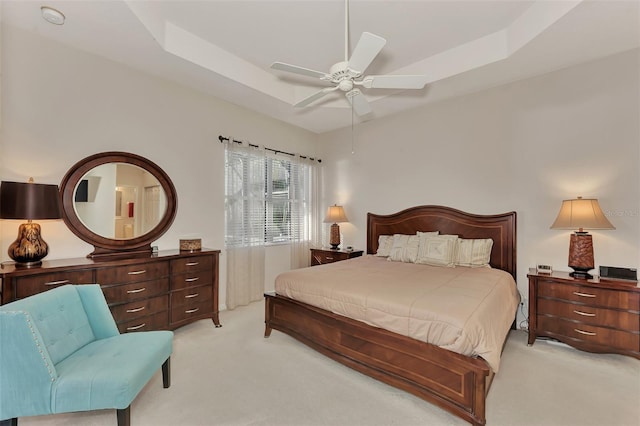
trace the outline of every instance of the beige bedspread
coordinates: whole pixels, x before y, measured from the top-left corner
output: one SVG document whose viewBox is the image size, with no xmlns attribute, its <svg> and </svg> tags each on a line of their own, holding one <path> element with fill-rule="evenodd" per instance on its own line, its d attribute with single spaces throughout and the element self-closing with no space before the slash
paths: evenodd
<svg viewBox="0 0 640 426">
<path fill-rule="evenodd" d="M 502 346 L 514 318 L 520 297 L 511 274 L 497 269 L 460 267 L 450 268 L 389 261 L 384 258 L 369 255 L 335 263 L 294 270 L 281 274 L 276 278 L 275 289 L 278 294 L 400 334 L 424 341 L 467 356 L 479 356 L 485 359 L 494 372 L 498 371 Z"/>
</svg>

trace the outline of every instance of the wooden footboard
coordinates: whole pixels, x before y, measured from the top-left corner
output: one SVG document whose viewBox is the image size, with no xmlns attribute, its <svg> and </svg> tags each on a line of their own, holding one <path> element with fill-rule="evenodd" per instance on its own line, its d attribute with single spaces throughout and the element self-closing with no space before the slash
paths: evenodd
<svg viewBox="0 0 640 426">
<path fill-rule="evenodd" d="M 402 390 L 409 392 L 442 408 L 476 425 L 485 425 L 485 397 L 494 374 L 482 359 L 468 357 L 422 342 L 378 328 L 272 293 L 266 293 L 265 298 L 265 337 L 269 337 L 272 329 L 284 332 L 327 356 L 356 370 Z"/>
</svg>

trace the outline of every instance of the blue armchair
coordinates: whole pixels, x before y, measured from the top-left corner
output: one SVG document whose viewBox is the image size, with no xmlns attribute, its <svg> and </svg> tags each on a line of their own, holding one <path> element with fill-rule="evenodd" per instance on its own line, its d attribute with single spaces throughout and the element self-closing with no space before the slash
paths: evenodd
<svg viewBox="0 0 640 426">
<path fill-rule="evenodd" d="M 166 389 L 170 386 L 170 356 L 172 352 L 173 335 L 172 331 L 154 331 L 120 334 L 99 285 L 65 285 L 0 307 L 0 425 L 17 426 L 17 417 L 103 409 L 116 409 L 118 426 L 128 426 L 130 422 L 130 404 L 155 373 L 162 366 L 163 384 Z"/>
</svg>

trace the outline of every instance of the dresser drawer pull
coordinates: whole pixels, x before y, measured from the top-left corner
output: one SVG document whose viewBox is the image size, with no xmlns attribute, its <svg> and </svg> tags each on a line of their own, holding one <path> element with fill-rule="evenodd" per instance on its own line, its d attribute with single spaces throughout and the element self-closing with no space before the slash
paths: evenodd
<svg viewBox="0 0 640 426">
<path fill-rule="evenodd" d="M 146 273 L 146 270 L 139 270 L 137 271 L 132 271 L 128 272 L 128 275 L 138 275 Z"/>
<path fill-rule="evenodd" d="M 596 334 L 595 332 L 591 332 L 585 331 L 578 329 L 574 329 L 575 332 L 585 335 L 592 336 L 596 336 Z"/>
<path fill-rule="evenodd" d="M 586 297 L 595 298 L 596 296 L 597 295 L 585 293 L 579 292 L 573 292 L 574 295 L 582 297 Z"/>
<path fill-rule="evenodd" d="M 185 299 L 197 297 L 199 296 L 199 293 L 194 293 L 196 294 L 190 294 L 185 296 Z"/>
<path fill-rule="evenodd" d="M 325 257 L 326 260 L 333 260 L 333 257 L 327 257 L 329 256 Z"/>
<path fill-rule="evenodd" d="M 196 266 L 200 263 L 198 262 L 189 262 L 185 264 L 187 265 L 185 266 Z"/>
<path fill-rule="evenodd" d="M 69 283 L 70 281 L 67 279 L 63 280 L 62 280 L 47 282 L 45 282 L 44 285 L 47 286 L 57 285 Z"/>
<path fill-rule="evenodd" d="M 200 277 L 196 277 L 192 278 L 189 278 L 185 279 L 185 282 L 194 282 L 200 279 L 198 278 Z"/>
<path fill-rule="evenodd" d="M 143 288 L 136 289 L 132 290 L 127 290 L 127 293 L 130 294 L 140 293 L 145 291 L 147 289 L 143 287 Z"/>
<path fill-rule="evenodd" d="M 145 309 L 144 305 L 143 307 L 136 308 L 132 309 L 127 309 L 126 312 L 129 313 L 134 313 L 139 312 Z"/>
<path fill-rule="evenodd" d="M 596 315 L 595 313 L 590 313 L 574 310 L 573 312 L 576 314 L 584 316 L 593 317 L 597 316 Z"/>
<path fill-rule="evenodd" d="M 185 311 L 186 314 L 187 312 L 187 314 L 196 312 L 200 309 L 198 308 L 193 308 L 195 309 L 190 309 Z"/>
<path fill-rule="evenodd" d="M 142 323 L 142 324 L 135 326 L 127 327 L 126 331 L 131 331 L 140 329 L 146 326 L 146 323 Z"/>
</svg>

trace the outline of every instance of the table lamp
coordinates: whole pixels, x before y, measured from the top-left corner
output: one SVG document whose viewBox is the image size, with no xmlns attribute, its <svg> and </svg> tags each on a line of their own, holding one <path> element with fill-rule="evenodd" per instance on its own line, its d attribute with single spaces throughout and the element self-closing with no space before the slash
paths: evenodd
<svg viewBox="0 0 640 426">
<path fill-rule="evenodd" d="M 330 241 L 331 249 L 337 250 L 340 243 L 340 231 L 338 223 L 344 222 L 348 222 L 346 215 L 342 206 L 335 205 L 328 208 L 324 223 L 333 223 L 331 226 Z"/>
<path fill-rule="evenodd" d="M 597 199 L 583 199 L 581 196 L 576 199 L 564 200 L 557 217 L 550 229 L 578 229 L 571 235 L 569 249 L 568 266 L 574 270 L 569 276 L 589 279 L 594 277 L 587 272 L 594 268 L 594 257 L 592 236 L 583 229 L 615 229 L 603 213 L 600 207 Z"/>
<path fill-rule="evenodd" d="M 17 239 L 9 246 L 8 253 L 11 259 L 15 261 L 17 267 L 32 267 L 42 264 L 41 260 L 48 254 L 48 244 L 42 239 L 40 225 L 32 220 L 55 219 L 61 219 L 61 213 L 58 185 L 39 184 L 33 183 L 33 178 L 30 178 L 29 183 L 23 183 L 2 181 L 0 185 L 0 219 L 16 219 L 27 220 L 27 222 L 20 225 Z"/>
</svg>

